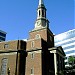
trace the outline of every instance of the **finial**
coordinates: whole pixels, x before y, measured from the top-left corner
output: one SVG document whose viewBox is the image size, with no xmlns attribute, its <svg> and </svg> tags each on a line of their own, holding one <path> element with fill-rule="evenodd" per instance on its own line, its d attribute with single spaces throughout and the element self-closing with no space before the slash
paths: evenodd
<svg viewBox="0 0 75 75">
<path fill-rule="evenodd" d="M 44 4 L 43 0 L 39 0 L 39 5 Z"/>
</svg>

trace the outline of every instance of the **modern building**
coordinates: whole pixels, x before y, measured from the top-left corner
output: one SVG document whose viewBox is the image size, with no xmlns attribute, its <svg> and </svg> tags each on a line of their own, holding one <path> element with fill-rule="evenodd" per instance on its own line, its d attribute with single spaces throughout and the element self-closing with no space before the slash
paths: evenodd
<svg viewBox="0 0 75 75">
<path fill-rule="evenodd" d="M 6 32 L 2 31 L 1 29 L 0 31 L 0 42 L 3 41 L 5 41 L 6 37 Z"/>
<path fill-rule="evenodd" d="M 24 41 L 22 40 L 3 42 L 0 43 L 0 51 L 1 51 L 0 53 L 2 53 L 0 57 L 0 61 L 2 65 L 0 66 L 7 65 L 3 68 L 2 66 L 1 68 L 1 72 L 4 73 L 9 73 L 10 71 L 10 75 L 59 75 L 63 72 L 64 68 L 64 60 L 65 54 L 61 46 L 55 47 L 54 44 L 54 36 L 50 29 L 49 28 L 49 22 L 47 18 L 46 17 L 46 10 L 43 0 L 39 0 L 39 3 L 37 11 L 37 17 L 34 27 L 35 25 L 34 29 L 29 32 L 29 36 L 30 35 L 28 40 Z M 15 52 L 17 51 L 18 53 Z M 27 56 L 26 54 L 27 52 Z"/>
<path fill-rule="evenodd" d="M 55 34 L 54 40 L 55 38 L 55 46 L 62 46 L 63 49 L 65 53 L 67 58 L 70 56 L 75 56 L 75 29 L 71 29 L 73 30 L 70 30 L 66 32 L 56 35 Z"/>
</svg>

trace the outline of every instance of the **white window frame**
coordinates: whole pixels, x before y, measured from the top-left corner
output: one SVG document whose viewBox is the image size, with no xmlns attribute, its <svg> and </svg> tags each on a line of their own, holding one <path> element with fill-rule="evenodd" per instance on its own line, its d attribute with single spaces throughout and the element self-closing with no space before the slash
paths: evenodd
<svg viewBox="0 0 75 75">
<path fill-rule="evenodd" d="M 31 42 L 31 46 L 33 49 L 34 45 L 34 41 Z"/>
<path fill-rule="evenodd" d="M 30 73 L 32 75 L 34 75 L 34 68 L 31 68 Z"/>
</svg>

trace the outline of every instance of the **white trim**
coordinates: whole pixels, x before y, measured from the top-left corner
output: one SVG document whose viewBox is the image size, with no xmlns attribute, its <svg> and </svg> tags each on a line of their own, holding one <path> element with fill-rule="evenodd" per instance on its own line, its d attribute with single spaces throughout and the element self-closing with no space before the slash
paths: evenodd
<svg viewBox="0 0 75 75">
<path fill-rule="evenodd" d="M 40 49 L 39 51 L 35 51 L 29 52 L 28 51 L 28 55 L 31 54 L 33 53 L 31 52 L 34 52 L 34 54 L 37 53 L 41 53 L 42 51 Z"/>
<path fill-rule="evenodd" d="M 31 41 L 31 48 L 34 48 L 35 42 L 33 41 Z"/>
<path fill-rule="evenodd" d="M 66 59 L 65 62 L 68 62 L 68 59 Z"/>
<path fill-rule="evenodd" d="M 12 53 L 4 53 L 0 54 L 0 56 L 9 55 L 14 55 L 18 53 L 16 52 Z"/>
<path fill-rule="evenodd" d="M 57 55 L 58 54 L 54 53 L 54 65 L 55 71 L 55 75 L 57 75 Z"/>
</svg>

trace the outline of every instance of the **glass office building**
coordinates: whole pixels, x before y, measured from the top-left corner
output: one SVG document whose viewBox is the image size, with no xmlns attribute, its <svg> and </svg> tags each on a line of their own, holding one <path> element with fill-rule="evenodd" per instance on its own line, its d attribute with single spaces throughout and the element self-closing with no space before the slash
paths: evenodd
<svg viewBox="0 0 75 75">
<path fill-rule="evenodd" d="M 75 56 L 75 29 L 71 30 L 70 30 L 66 32 L 56 35 L 55 36 L 54 38 L 55 42 L 55 46 L 62 46 L 63 49 L 66 55 L 66 57 L 73 56 Z"/>
<path fill-rule="evenodd" d="M 0 31 L 0 42 L 3 41 L 5 41 L 6 37 L 6 32 L 2 31 L 1 29 Z"/>
</svg>

